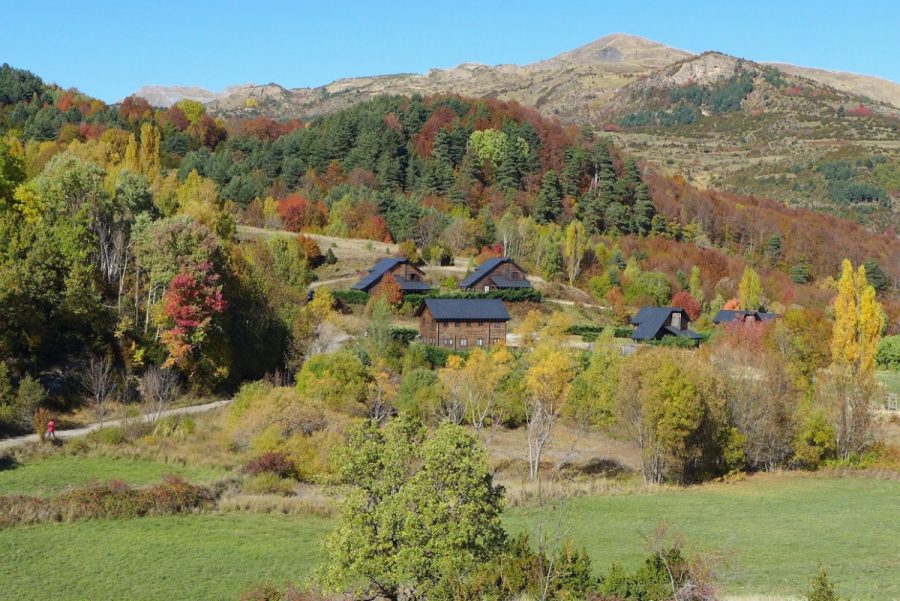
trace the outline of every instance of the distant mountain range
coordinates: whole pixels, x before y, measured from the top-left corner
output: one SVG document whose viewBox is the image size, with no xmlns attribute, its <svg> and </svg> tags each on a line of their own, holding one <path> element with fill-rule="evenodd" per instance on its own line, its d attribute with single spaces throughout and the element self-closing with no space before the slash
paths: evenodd
<svg viewBox="0 0 900 601">
<path fill-rule="evenodd" d="M 232 86 L 220 93 L 197 87 L 165 86 L 145 86 L 134 93 L 157 106 L 168 106 L 185 97 L 206 103 L 211 111 L 222 116 L 263 115 L 280 118 L 309 118 L 330 113 L 360 101 L 382 94 L 435 94 L 456 93 L 471 97 L 489 96 L 533 106 L 548 116 L 555 116 L 565 123 L 587 123 L 595 121 L 606 104 L 610 102 L 622 88 L 665 67 L 697 58 L 694 54 L 636 36 L 613 34 L 549 59 L 526 65 L 488 65 L 468 63 L 449 69 L 432 69 L 424 74 L 398 74 L 340 79 L 321 87 L 288 89 L 276 83 Z M 847 94 L 865 97 L 900 108 L 900 84 L 868 76 L 774 63 L 776 68 L 788 74 L 800 76 Z"/>
</svg>

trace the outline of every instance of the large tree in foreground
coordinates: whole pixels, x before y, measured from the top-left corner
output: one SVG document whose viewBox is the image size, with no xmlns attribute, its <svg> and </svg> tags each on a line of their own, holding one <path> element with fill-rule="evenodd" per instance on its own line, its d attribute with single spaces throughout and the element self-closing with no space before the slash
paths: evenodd
<svg viewBox="0 0 900 601">
<path fill-rule="evenodd" d="M 842 274 L 838 284 L 838 293 L 834 303 L 835 319 L 832 336 L 832 378 L 830 391 L 833 396 L 833 414 L 838 454 L 845 458 L 864 449 L 871 442 L 873 426 L 872 397 L 875 390 L 874 370 L 876 353 L 884 323 L 883 313 L 876 299 L 875 288 L 869 284 L 864 266 L 855 273 L 849 260 L 844 259 L 842 266 Z"/>
<path fill-rule="evenodd" d="M 348 442 L 338 457 L 339 476 L 350 488 L 343 504 L 339 525 L 326 542 L 329 562 L 321 575 L 324 585 L 339 590 L 352 590 L 359 598 L 380 597 L 393 600 L 425 598 L 446 579 L 471 572 L 504 550 L 506 539 L 501 523 L 502 488 L 494 485 L 485 454 L 474 437 L 459 426 L 444 423 L 427 439 L 423 426 L 414 420 L 398 416 L 381 429 L 374 421 L 366 421 L 350 433 Z"/>
</svg>

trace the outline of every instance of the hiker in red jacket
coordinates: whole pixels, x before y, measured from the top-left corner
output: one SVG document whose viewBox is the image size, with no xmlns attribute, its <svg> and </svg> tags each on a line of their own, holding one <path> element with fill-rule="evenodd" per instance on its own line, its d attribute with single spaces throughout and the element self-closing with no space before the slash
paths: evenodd
<svg viewBox="0 0 900 601">
<path fill-rule="evenodd" d="M 56 438 L 55 433 L 55 422 L 52 418 L 47 422 L 47 426 L 46 433 L 48 438 Z"/>
</svg>

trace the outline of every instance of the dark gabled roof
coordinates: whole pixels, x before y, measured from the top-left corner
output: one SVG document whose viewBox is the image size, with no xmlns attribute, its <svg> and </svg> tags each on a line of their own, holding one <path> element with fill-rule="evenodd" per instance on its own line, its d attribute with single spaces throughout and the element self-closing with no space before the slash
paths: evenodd
<svg viewBox="0 0 900 601">
<path fill-rule="evenodd" d="M 500 299 L 426 299 L 417 312 L 418 315 L 427 307 L 432 316 L 436 320 L 464 321 L 483 320 L 508 321 L 511 317 Z"/>
<path fill-rule="evenodd" d="M 531 288 L 531 285 L 529 281 L 525 279 L 513 279 L 494 275 L 496 276 L 491 276 L 491 280 L 495 283 L 498 288 Z"/>
<path fill-rule="evenodd" d="M 409 280 L 402 278 L 395 278 L 402 292 L 427 292 L 431 290 L 431 288 L 429 284 L 423 281 L 417 280 Z"/>
<path fill-rule="evenodd" d="M 778 314 L 757 311 L 739 310 L 720 310 L 713 319 L 713 323 L 717 324 L 733 322 L 736 318 L 743 320 L 751 316 L 755 318 L 759 321 L 770 321 L 778 317 Z"/>
<path fill-rule="evenodd" d="M 755 312 L 751 311 L 737 310 L 726 310 L 722 309 L 713 317 L 713 323 L 717 324 L 725 322 L 730 322 L 737 318 L 743 319 L 750 315 L 755 315 Z"/>
<path fill-rule="evenodd" d="M 702 336 L 696 332 L 689 329 L 681 330 L 674 328 L 671 326 L 666 326 L 663 328 L 669 335 L 673 335 L 681 337 L 689 338 L 697 340 L 701 340 Z"/>
<path fill-rule="evenodd" d="M 642 307 L 630 323 L 637 326 L 631 337 L 636 340 L 647 340 L 656 338 L 663 329 L 669 334 L 694 338 L 699 338 L 699 335 L 690 330 L 679 330 L 666 326 L 666 322 L 671 314 L 675 312 L 682 313 L 688 322 L 689 319 L 684 309 L 677 307 Z"/>
<path fill-rule="evenodd" d="M 511 262 L 511 259 L 504 257 L 490 258 L 478 266 L 476 270 L 458 285 L 462 288 L 472 287 L 481 279 L 492 271 L 498 266 L 507 262 Z M 529 282 L 524 285 L 518 284 L 506 286 L 500 283 L 498 280 L 503 280 L 507 282 L 521 282 L 521 280 L 509 280 L 505 278 L 496 278 L 495 276 L 494 280 L 498 287 L 531 287 Z"/>
<path fill-rule="evenodd" d="M 379 280 L 384 274 L 397 265 L 408 262 L 407 258 L 390 257 L 379 259 L 376 263 L 361 280 L 354 285 L 352 289 L 363 290 L 367 290 Z"/>
</svg>

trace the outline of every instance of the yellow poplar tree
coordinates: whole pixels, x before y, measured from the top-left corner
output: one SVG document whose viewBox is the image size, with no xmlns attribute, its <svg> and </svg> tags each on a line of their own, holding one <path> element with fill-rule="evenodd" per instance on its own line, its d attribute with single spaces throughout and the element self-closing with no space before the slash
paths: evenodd
<svg viewBox="0 0 900 601">
<path fill-rule="evenodd" d="M 161 173 L 160 144 L 161 138 L 159 129 L 149 123 L 144 123 L 141 128 L 141 141 L 139 155 L 140 170 L 152 181 Z"/>
<path fill-rule="evenodd" d="M 738 294 L 740 307 L 743 310 L 747 310 L 754 311 L 759 309 L 761 304 L 762 291 L 762 287 L 760 279 L 756 271 L 750 265 L 746 266 L 739 284 Z"/>
<path fill-rule="evenodd" d="M 874 388 L 875 355 L 884 323 L 883 313 L 877 300 L 875 290 L 868 282 L 864 267 L 860 266 L 855 274 L 850 260 L 845 259 L 842 264 L 842 273 L 837 285 L 838 291 L 834 304 L 835 321 L 832 332 L 832 373 L 834 380 L 835 409 L 834 414 L 837 448 L 840 455 L 845 458 L 864 449 L 870 441 L 872 426 L 871 398 Z"/>
<path fill-rule="evenodd" d="M 569 283 L 570 286 L 574 286 L 576 279 L 580 272 L 581 264 L 587 248 L 587 233 L 585 228 L 580 221 L 575 220 L 570 223 L 566 230 L 563 251 Z"/>
<path fill-rule="evenodd" d="M 577 374 L 577 361 L 572 351 L 553 342 L 544 342 L 532 351 L 524 379 L 526 398 L 527 447 L 530 479 L 534 480 L 538 477 L 542 454 L 551 439 L 554 425 L 562 413 L 569 396 L 573 380 Z"/>
<path fill-rule="evenodd" d="M 140 162 L 138 156 L 138 151 L 137 142 L 133 133 L 128 137 L 128 142 L 125 150 L 124 165 L 125 168 L 135 173 L 141 173 Z"/>
</svg>

